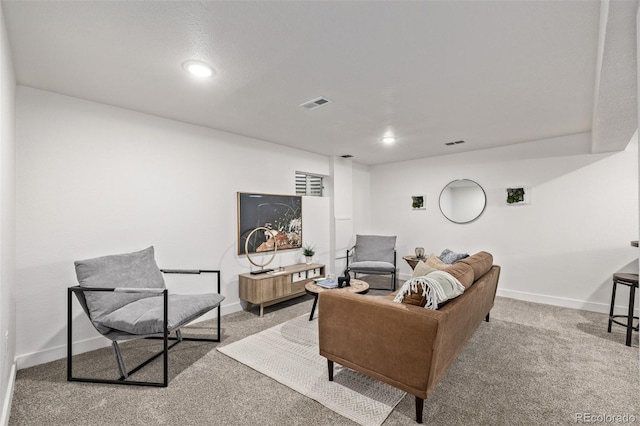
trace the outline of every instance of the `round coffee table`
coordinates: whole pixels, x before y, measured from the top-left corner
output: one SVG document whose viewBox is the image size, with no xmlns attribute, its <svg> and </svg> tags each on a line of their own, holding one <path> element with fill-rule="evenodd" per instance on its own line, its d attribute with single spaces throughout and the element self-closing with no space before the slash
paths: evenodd
<svg viewBox="0 0 640 426">
<path fill-rule="evenodd" d="M 313 281 L 308 282 L 305 286 L 305 290 L 307 294 L 314 296 L 314 300 L 312 308 L 309 319 L 310 322 L 313 318 L 314 314 L 317 305 L 319 292 L 320 293 L 327 291 L 332 291 L 347 292 L 359 294 L 366 294 L 369 290 L 369 284 L 361 280 L 351 278 L 350 282 L 350 286 L 331 288 L 325 288 L 318 285 Z"/>
</svg>

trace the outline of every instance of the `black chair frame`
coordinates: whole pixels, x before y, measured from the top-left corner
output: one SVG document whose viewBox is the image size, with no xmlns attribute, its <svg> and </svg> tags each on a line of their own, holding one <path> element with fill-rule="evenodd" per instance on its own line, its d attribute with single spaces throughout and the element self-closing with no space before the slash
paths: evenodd
<svg viewBox="0 0 640 426">
<path fill-rule="evenodd" d="M 397 253 L 395 249 L 394 250 L 393 258 L 394 272 L 377 272 L 373 271 L 365 273 L 368 275 L 391 275 L 392 279 L 392 288 L 374 288 L 370 287 L 371 290 L 388 290 L 395 291 L 396 289 L 397 260 Z M 354 279 L 357 279 L 357 272 L 349 268 L 349 260 L 353 255 L 353 253 L 356 248 L 355 244 L 354 246 L 347 250 L 346 255 L 346 270 L 353 274 Z"/>
<path fill-rule="evenodd" d="M 168 289 L 158 289 L 163 295 L 164 330 L 161 336 L 141 336 L 140 338 L 163 340 L 163 349 L 129 371 L 125 369 L 121 354 L 116 339 L 112 342 L 121 376 L 118 380 L 108 379 L 73 377 L 73 370 L 72 336 L 73 322 L 72 295 L 74 292 L 77 298 L 84 297 L 77 294 L 88 292 L 115 292 L 116 288 L 105 288 L 72 286 L 68 288 L 67 301 L 68 305 L 67 348 L 67 381 L 123 385 L 162 387 L 168 387 L 168 351 L 182 341 L 221 342 L 221 317 L 220 304 L 217 309 L 217 337 L 211 338 L 182 337 L 180 329 L 176 329 L 176 337 L 170 337 L 168 329 Z M 161 356 L 163 356 L 163 382 L 148 382 L 127 380 L 127 378 Z M 217 293 L 220 294 L 221 288 L 220 270 L 192 270 L 170 269 L 160 269 L 163 274 L 194 274 L 213 273 L 217 274 Z M 169 345 L 170 340 L 175 342 Z"/>
</svg>

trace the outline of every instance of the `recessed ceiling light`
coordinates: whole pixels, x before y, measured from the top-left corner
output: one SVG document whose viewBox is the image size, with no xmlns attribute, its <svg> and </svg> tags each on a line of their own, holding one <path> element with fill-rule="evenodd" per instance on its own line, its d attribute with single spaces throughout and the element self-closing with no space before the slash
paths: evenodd
<svg viewBox="0 0 640 426">
<path fill-rule="evenodd" d="M 203 78 L 210 77 L 214 74 L 214 70 L 211 66 L 204 62 L 197 60 L 190 60 L 183 63 L 183 68 L 190 73 L 195 76 Z"/>
<path fill-rule="evenodd" d="M 386 136 L 382 138 L 382 142 L 386 144 L 391 144 L 395 142 L 396 140 L 396 138 L 392 136 Z"/>
</svg>

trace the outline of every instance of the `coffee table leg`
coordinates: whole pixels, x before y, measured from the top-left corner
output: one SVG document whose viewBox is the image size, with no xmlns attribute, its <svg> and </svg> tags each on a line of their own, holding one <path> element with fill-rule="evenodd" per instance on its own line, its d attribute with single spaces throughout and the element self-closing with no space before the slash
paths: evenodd
<svg viewBox="0 0 640 426">
<path fill-rule="evenodd" d="M 310 314 L 309 321 L 312 321 L 313 319 L 314 314 L 316 307 L 318 299 L 318 294 L 315 294 L 311 312 Z"/>
</svg>

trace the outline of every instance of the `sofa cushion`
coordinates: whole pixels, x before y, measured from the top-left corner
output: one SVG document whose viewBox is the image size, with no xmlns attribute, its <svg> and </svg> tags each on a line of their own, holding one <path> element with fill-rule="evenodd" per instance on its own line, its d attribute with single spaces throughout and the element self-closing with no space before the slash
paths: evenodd
<svg viewBox="0 0 640 426">
<path fill-rule="evenodd" d="M 473 284 L 475 280 L 475 274 L 473 268 L 469 265 L 461 262 L 457 262 L 451 265 L 450 265 L 444 270 L 453 276 L 460 281 L 460 282 L 465 288 L 469 288 Z"/>
<path fill-rule="evenodd" d="M 448 249 L 445 249 L 438 258 L 447 264 L 452 264 L 456 262 L 469 256 L 467 253 L 457 253 L 452 251 Z"/>
<path fill-rule="evenodd" d="M 139 335 L 155 334 L 163 332 L 164 312 L 163 296 L 154 296 L 132 302 L 101 318 L 101 325 L 124 332 Z M 171 331 L 181 327 L 205 313 L 215 308 L 224 300 L 224 296 L 213 293 L 206 294 L 174 295 L 168 295 L 168 330 Z"/>
<path fill-rule="evenodd" d="M 143 250 L 131 253 L 106 256 L 74 262 L 77 278 L 81 287 L 124 288 L 165 288 L 165 282 L 154 258 L 154 247 L 149 247 Z M 137 300 L 158 295 L 151 293 L 123 293 L 101 292 L 85 292 L 86 305 L 91 319 L 100 332 L 107 332 L 103 327 L 99 327 L 102 318 L 117 309 Z"/>
<path fill-rule="evenodd" d="M 433 254 L 427 258 L 426 265 L 435 269 L 447 272 L 454 276 L 457 280 L 458 279 L 465 288 L 469 288 L 473 283 L 475 279 L 474 269 L 471 266 L 460 261 L 450 265 L 443 262 L 436 256 Z"/>
<path fill-rule="evenodd" d="M 438 305 L 463 294 L 465 287 L 453 276 L 447 272 L 443 271 L 434 271 L 425 276 L 413 278 L 405 282 L 394 298 L 394 302 L 421 306 L 430 309 L 438 309 Z"/>
<path fill-rule="evenodd" d="M 489 252 L 481 251 L 471 256 L 461 260 L 457 263 L 463 263 L 471 266 L 474 272 L 474 280 L 477 280 L 489 271 L 493 265 L 493 257 Z"/>
</svg>

